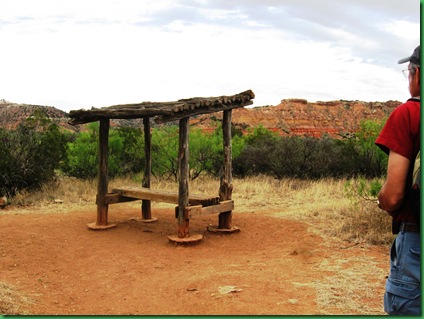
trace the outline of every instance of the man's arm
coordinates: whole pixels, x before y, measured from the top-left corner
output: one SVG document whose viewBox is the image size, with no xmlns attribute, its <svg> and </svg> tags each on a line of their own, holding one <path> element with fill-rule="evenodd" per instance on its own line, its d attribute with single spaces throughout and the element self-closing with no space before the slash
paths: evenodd
<svg viewBox="0 0 424 319">
<path fill-rule="evenodd" d="M 390 213 L 395 211 L 400 207 L 402 203 L 404 198 L 408 171 L 410 164 L 410 160 L 407 158 L 395 152 L 391 151 L 390 150 L 388 162 L 387 177 L 386 181 L 383 186 L 378 195 L 379 207 L 386 211 Z"/>
</svg>

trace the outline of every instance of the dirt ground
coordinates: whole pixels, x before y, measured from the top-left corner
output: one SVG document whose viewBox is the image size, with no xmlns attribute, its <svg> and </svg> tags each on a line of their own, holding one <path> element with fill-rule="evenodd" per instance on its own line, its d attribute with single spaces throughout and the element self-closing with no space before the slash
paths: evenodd
<svg viewBox="0 0 424 319">
<path fill-rule="evenodd" d="M 198 217 L 190 221 L 190 233 L 203 235 L 204 239 L 198 245 L 184 246 L 169 243 L 167 235 L 176 235 L 177 223 L 172 208 L 153 208 L 153 216 L 159 219 L 154 223 L 143 223 L 133 219 L 141 214 L 134 204 L 110 205 L 109 221 L 117 224 L 116 228 L 103 231 L 88 230 L 87 224 L 95 221 L 96 207 L 92 205 L 82 207 L 34 208 L 25 212 L 11 209 L 0 211 L 0 283 L 10 288 L 9 297 L 17 313 L 53 315 L 79 315 L 102 314 L 119 315 L 166 314 L 191 315 L 211 314 L 246 315 L 256 314 L 279 315 L 306 314 L 383 314 L 382 302 L 388 259 L 387 247 L 371 246 L 359 243 L 345 243 L 333 238 L 327 238 L 314 230 L 314 226 L 292 218 L 285 218 L 268 211 L 233 212 L 233 224 L 242 230 L 233 234 L 214 234 L 207 231 L 205 226 L 217 224 L 217 216 Z"/>
</svg>

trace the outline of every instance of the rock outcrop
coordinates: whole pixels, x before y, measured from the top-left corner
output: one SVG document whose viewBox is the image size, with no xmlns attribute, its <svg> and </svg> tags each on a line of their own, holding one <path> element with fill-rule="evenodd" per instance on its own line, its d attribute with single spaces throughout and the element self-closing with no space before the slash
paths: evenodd
<svg viewBox="0 0 424 319">
<path fill-rule="evenodd" d="M 307 100 L 302 99 L 287 99 L 275 106 L 268 106 L 252 108 L 237 109 L 233 110 L 232 121 L 234 126 L 245 132 L 250 128 L 256 127 L 260 124 L 265 128 L 275 132 L 282 136 L 292 136 L 290 135 L 320 137 L 327 135 L 336 138 L 354 133 L 359 129 L 361 121 L 366 120 L 375 120 L 387 118 L 394 108 L 401 103 L 397 101 L 377 102 L 345 101 L 336 101 L 309 103 Z M 212 115 L 216 119 L 222 119 L 222 114 L 216 114 L 199 117 L 191 121 L 192 125 L 200 127 L 206 130 L 211 130 L 210 124 Z"/>
<path fill-rule="evenodd" d="M 276 106 L 266 106 L 250 108 L 242 108 L 234 109 L 232 115 L 232 125 L 245 133 L 261 124 L 262 126 L 283 136 L 305 136 L 320 137 L 327 135 L 336 138 L 352 134 L 357 131 L 362 120 L 376 120 L 385 118 L 401 103 L 397 101 L 377 102 L 345 101 L 346 100 L 311 103 L 303 99 L 286 99 Z M 21 122 L 32 115 L 35 110 L 41 110 L 55 123 L 69 130 L 79 131 L 79 127 L 68 125 L 68 114 L 54 107 L 11 103 L 0 99 L 0 128 L 14 129 Z M 190 118 L 191 127 L 197 127 L 209 132 L 215 129 L 214 121 L 222 119 L 222 112 Z M 142 119 L 134 120 L 112 120 L 112 126 L 121 126 L 142 127 Z"/>
<path fill-rule="evenodd" d="M 49 118 L 55 123 L 69 130 L 73 130 L 72 126 L 68 124 L 68 114 L 65 112 L 54 107 L 50 106 L 31 105 L 25 104 L 18 104 L 10 102 L 4 100 L 0 100 L 0 128 L 14 129 L 22 122 L 33 115 L 35 111 L 40 111 Z"/>
</svg>

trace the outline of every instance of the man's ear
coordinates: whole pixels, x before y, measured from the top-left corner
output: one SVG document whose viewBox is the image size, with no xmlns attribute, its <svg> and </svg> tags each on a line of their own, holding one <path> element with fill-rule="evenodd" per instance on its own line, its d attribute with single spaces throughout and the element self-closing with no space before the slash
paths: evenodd
<svg viewBox="0 0 424 319">
<path fill-rule="evenodd" d="M 420 86 L 420 68 L 417 67 L 415 71 L 414 77 L 414 81 L 417 81 L 418 86 Z"/>
</svg>

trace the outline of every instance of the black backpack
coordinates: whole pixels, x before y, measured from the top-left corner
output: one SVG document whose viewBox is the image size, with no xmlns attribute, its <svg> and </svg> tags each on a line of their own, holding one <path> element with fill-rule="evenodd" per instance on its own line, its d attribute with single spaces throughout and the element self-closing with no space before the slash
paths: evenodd
<svg viewBox="0 0 424 319">
<path fill-rule="evenodd" d="M 416 219 L 419 224 L 420 218 L 420 151 L 419 151 L 416 157 L 414 164 L 413 175 L 413 179 L 411 188 L 410 193 L 411 191 L 412 209 L 413 213 L 416 218 Z"/>
</svg>

